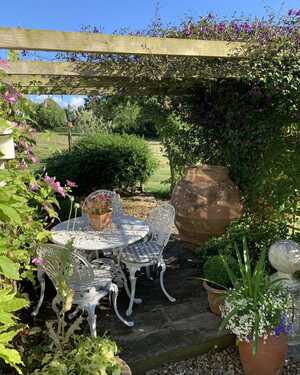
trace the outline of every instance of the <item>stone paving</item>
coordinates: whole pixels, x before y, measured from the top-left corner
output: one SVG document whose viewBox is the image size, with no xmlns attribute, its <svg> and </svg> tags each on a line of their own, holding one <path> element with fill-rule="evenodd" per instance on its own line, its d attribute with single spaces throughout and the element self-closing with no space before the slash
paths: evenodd
<svg viewBox="0 0 300 375">
<path fill-rule="evenodd" d="M 148 280 L 142 274 L 137 283 L 137 296 L 143 298 L 143 304 L 134 306 L 132 318 L 136 325 L 132 328 L 128 328 L 121 324 L 115 317 L 108 306 L 105 311 L 105 306 L 98 313 L 98 326 L 99 334 L 105 332 L 117 341 L 122 351 L 121 355 L 131 366 L 134 374 L 144 374 L 146 370 L 156 367 L 166 362 L 179 360 L 198 355 L 212 348 L 225 347 L 233 343 L 233 336 L 218 333 L 219 319 L 209 312 L 206 294 L 201 285 L 201 281 L 196 279 L 199 275 L 199 266 L 197 257 L 193 256 L 191 250 L 183 243 L 176 240 L 172 240 L 165 251 L 168 267 L 166 273 L 165 285 L 169 293 L 176 298 L 176 302 L 172 303 L 167 300 L 160 289 L 158 277 L 154 281 Z M 119 299 L 120 310 L 124 316 L 128 301 L 127 296 L 122 293 Z"/>
</svg>

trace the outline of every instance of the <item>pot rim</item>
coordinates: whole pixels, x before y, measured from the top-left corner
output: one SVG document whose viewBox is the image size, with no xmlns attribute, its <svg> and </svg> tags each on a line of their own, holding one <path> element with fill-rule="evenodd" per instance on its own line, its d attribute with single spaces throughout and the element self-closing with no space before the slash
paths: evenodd
<svg viewBox="0 0 300 375">
<path fill-rule="evenodd" d="M 205 171 L 209 171 L 210 170 L 214 171 L 219 170 L 224 172 L 229 173 L 229 169 L 227 167 L 219 165 L 204 164 L 201 164 L 197 165 L 192 165 L 187 167 L 186 170 L 187 171 L 191 169 L 201 169 Z"/>
<path fill-rule="evenodd" d="M 207 281 L 204 280 L 203 282 L 203 286 L 206 291 L 211 293 L 218 294 L 225 294 L 226 292 L 226 290 L 222 289 L 217 289 L 208 285 Z"/>
</svg>

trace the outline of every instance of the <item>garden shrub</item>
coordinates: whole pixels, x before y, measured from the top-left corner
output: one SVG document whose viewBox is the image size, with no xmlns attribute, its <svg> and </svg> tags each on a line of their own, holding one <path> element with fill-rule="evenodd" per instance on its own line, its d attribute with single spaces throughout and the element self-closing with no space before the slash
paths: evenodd
<svg viewBox="0 0 300 375">
<path fill-rule="evenodd" d="M 75 144 L 71 152 L 58 153 L 46 160 L 47 168 L 49 174 L 54 175 L 59 179 L 63 181 L 70 179 L 74 180 L 78 185 L 77 191 L 79 195 L 86 195 L 99 188 L 122 191 L 135 188 L 138 185 L 144 183 L 154 170 L 156 164 L 145 141 L 135 136 L 98 133 L 84 137 Z"/>
<path fill-rule="evenodd" d="M 230 279 L 227 272 L 223 261 L 220 255 L 215 255 L 208 258 L 205 262 L 203 266 L 203 278 L 210 282 L 211 282 L 212 286 L 218 288 L 223 287 L 228 288 L 232 286 Z M 239 267 L 236 259 L 229 255 L 223 255 L 226 261 L 233 274 L 237 276 L 239 273 Z"/>
<path fill-rule="evenodd" d="M 259 255 L 264 248 L 268 249 L 275 241 L 288 238 L 290 237 L 287 224 L 284 220 L 272 222 L 266 221 L 263 223 L 256 223 L 251 215 L 246 215 L 240 219 L 233 221 L 226 229 L 224 234 L 218 237 L 212 238 L 203 245 L 197 248 L 195 252 L 199 255 L 202 265 L 211 257 L 220 254 L 226 254 L 235 256 L 235 252 L 233 244 L 236 243 L 241 251 L 243 250 L 242 238 L 246 237 L 251 254 L 251 259 L 254 264 L 259 257 Z M 268 271 L 272 271 L 270 265 L 267 265 Z"/>
</svg>

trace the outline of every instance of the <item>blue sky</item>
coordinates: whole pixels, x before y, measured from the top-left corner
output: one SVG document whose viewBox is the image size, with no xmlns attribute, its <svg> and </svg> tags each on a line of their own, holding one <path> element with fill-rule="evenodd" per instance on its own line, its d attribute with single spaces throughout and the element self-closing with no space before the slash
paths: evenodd
<svg viewBox="0 0 300 375">
<path fill-rule="evenodd" d="M 135 30 L 145 28 L 154 17 L 157 9 L 161 18 L 164 23 L 178 23 L 186 16 L 196 17 L 212 12 L 216 15 L 230 17 L 236 12 L 237 16 L 243 14 L 249 16 L 266 16 L 266 9 L 272 9 L 275 13 L 284 12 L 291 8 L 299 8 L 299 0 L 286 0 L 282 6 L 282 0 L 197 0 L 99 0 L 15 0 L 9 1 L 1 0 L 0 27 L 16 27 L 73 31 L 78 31 L 82 25 L 90 25 L 101 27 L 105 33 L 110 33 L 123 27 Z M 81 104 L 80 98 L 55 96 L 60 105 L 65 105 L 70 102 L 75 105 Z"/>
</svg>

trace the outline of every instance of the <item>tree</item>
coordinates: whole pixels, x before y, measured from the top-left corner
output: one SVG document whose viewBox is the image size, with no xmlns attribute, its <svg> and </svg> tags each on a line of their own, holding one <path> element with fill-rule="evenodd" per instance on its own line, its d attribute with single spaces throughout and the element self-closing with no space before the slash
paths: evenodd
<svg viewBox="0 0 300 375">
<path fill-rule="evenodd" d="M 53 99 L 47 98 L 43 103 L 39 105 L 37 112 L 37 125 L 40 130 L 49 129 L 55 129 L 66 126 L 67 121 L 66 114 L 63 108 L 61 108 Z"/>
</svg>

